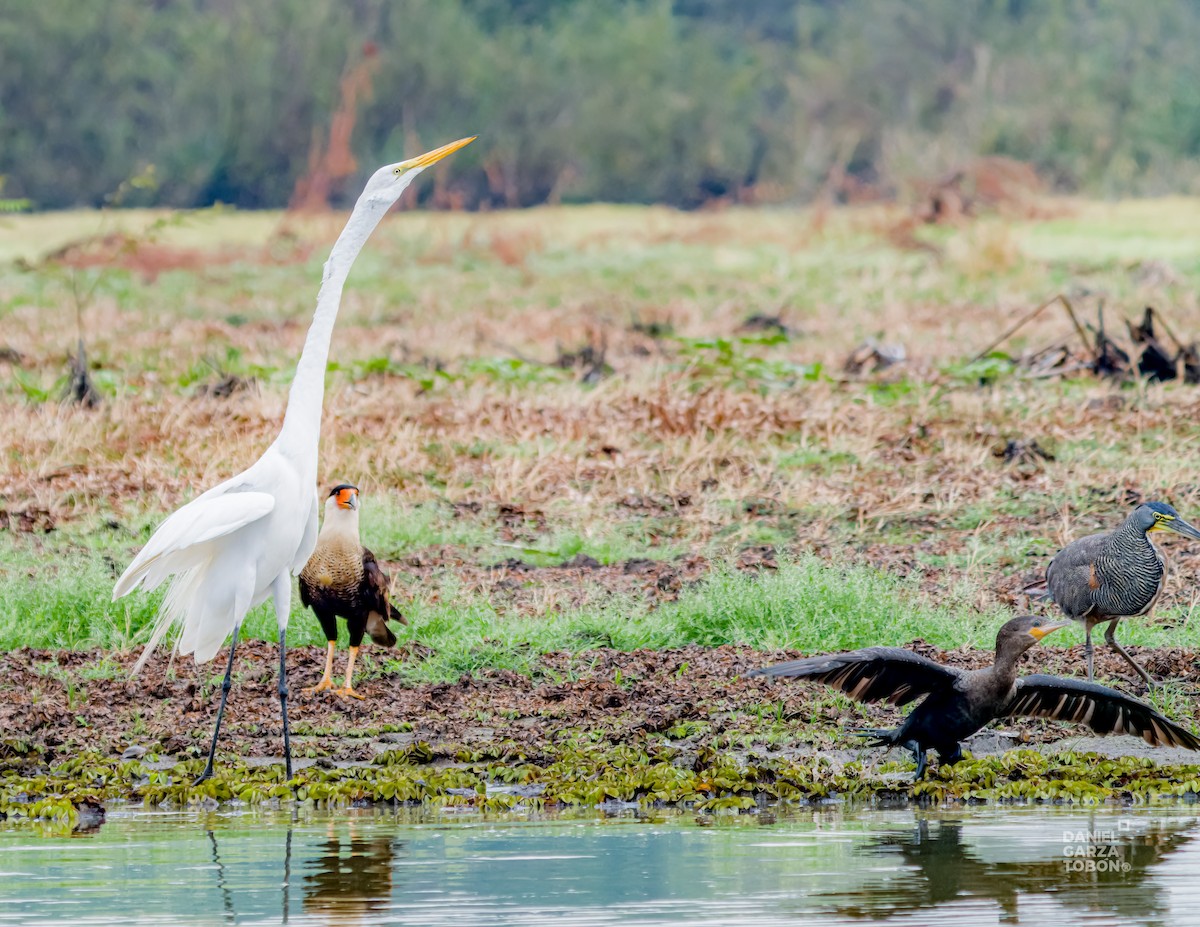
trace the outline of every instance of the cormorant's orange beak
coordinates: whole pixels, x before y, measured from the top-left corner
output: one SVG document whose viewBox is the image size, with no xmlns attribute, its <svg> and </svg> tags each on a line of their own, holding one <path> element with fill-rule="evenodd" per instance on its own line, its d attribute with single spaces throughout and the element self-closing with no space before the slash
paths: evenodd
<svg viewBox="0 0 1200 927">
<path fill-rule="evenodd" d="M 1040 641 L 1047 635 L 1063 627 L 1067 626 L 1070 622 L 1060 622 L 1051 624 L 1029 628 L 1029 633 L 1035 640 Z"/>
<path fill-rule="evenodd" d="M 424 168 L 437 162 L 474 141 L 478 137 L 472 136 L 455 141 L 436 149 L 408 160 L 399 163 L 396 167 L 402 170 L 410 170 L 416 168 Z"/>
</svg>

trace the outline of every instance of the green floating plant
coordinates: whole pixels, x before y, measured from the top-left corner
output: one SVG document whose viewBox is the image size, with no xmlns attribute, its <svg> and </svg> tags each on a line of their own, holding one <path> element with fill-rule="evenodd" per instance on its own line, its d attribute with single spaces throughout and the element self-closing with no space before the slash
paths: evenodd
<svg viewBox="0 0 1200 927">
<path fill-rule="evenodd" d="M 184 807 L 225 802 L 298 804 L 327 809 L 369 803 L 467 807 L 490 811 L 596 805 L 613 802 L 686 807 L 702 812 L 740 812 L 776 802 L 799 803 L 829 799 L 946 804 L 993 802 L 1046 802 L 1081 804 L 1191 800 L 1200 792 L 1200 765 L 1160 766 L 1142 757 L 1105 758 L 1090 754 L 1046 755 L 1026 749 L 940 767 L 922 782 L 911 782 L 906 768 L 892 762 L 869 767 L 853 762 L 840 767 L 826 757 L 754 759 L 704 746 L 690 754 L 658 736 L 633 744 L 567 734 L 534 755 L 511 741 L 476 750 L 458 749 L 446 757 L 422 742 L 380 754 L 371 764 L 334 768 L 307 766 L 286 782 L 282 766 L 250 766 L 237 758 L 223 759 L 214 778 L 193 786 L 203 761 L 194 758 L 163 769 L 138 760 L 124 761 L 90 752 L 51 765 L 36 751 L 7 750 L 0 758 L 0 816 L 10 821 L 57 827 L 75 826 L 81 809 L 119 798 L 151 807 Z"/>
</svg>

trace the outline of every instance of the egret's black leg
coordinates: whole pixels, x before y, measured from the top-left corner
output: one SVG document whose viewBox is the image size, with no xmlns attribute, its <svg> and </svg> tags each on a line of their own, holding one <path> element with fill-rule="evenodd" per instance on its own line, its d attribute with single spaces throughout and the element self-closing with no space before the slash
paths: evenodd
<svg viewBox="0 0 1200 927">
<path fill-rule="evenodd" d="M 285 759 L 286 777 L 289 781 L 293 776 L 287 708 L 288 691 L 286 671 L 286 628 L 281 628 L 279 632 L 280 644 L 280 660 L 278 686 L 283 728 L 283 740 Z"/>
<path fill-rule="evenodd" d="M 1157 684 L 1145 669 L 1133 659 L 1129 653 L 1125 650 L 1115 638 L 1115 629 L 1119 622 L 1119 618 L 1108 623 L 1105 633 L 1105 639 L 1108 644 L 1118 651 L 1143 680 L 1150 689 L 1155 688 Z"/>
<path fill-rule="evenodd" d="M 216 749 L 228 694 L 231 688 L 231 676 L 235 650 L 240 630 L 240 624 L 234 627 L 226 671 L 221 688 L 221 696 L 215 725 L 206 767 L 199 777 L 194 781 L 193 786 L 197 786 L 206 780 L 212 777 Z"/>
</svg>

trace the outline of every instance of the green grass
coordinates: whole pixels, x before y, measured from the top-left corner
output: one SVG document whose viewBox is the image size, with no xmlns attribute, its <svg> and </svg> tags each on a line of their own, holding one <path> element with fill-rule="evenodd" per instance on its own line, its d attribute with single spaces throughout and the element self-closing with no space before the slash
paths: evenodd
<svg viewBox="0 0 1200 927">
<path fill-rule="evenodd" d="M 932 569 L 967 567 L 960 577 L 933 596 L 921 589 L 919 568 L 904 576 L 848 560 L 828 561 L 811 555 L 781 556 L 778 570 L 741 571 L 720 553 L 720 538 L 708 546 L 714 561 L 712 572 L 673 601 L 654 607 L 638 596 L 615 594 L 588 580 L 582 604 L 525 614 L 464 587 L 451 569 L 408 586 L 404 570 L 398 570 L 398 591 L 409 625 L 398 630 L 402 642 L 411 639 L 434 651 L 423 661 L 397 660 L 388 651 L 372 651 L 371 666 L 411 681 L 440 681 L 491 668 L 530 672 L 543 652 L 577 653 L 602 646 L 624 650 L 738 643 L 769 650 L 834 651 L 873 645 L 903 646 L 918 638 L 947 649 L 967 645 L 990 649 L 996 628 L 1012 614 L 998 605 L 980 613 L 974 606 L 978 579 L 988 575 L 993 561 L 1019 563 L 1030 554 L 1028 538 L 1000 538 L 950 558 L 922 555 Z M 162 594 L 132 594 L 115 603 L 109 599 L 116 576 L 154 526 L 148 515 L 126 530 L 96 520 L 41 536 L 0 534 L 0 647 L 129 649 L 147 640 Z M 684 548 L 670 543 L 655 545 L 642 521 L 600 525 L 589 535 L 552 527 L 527 544 L 501 543 L 487 513 L 457 513 L 442 504 L 402 506 L 375 496 L 363 510 L 363 535 L 380 556 L 393 559 L 439 545 L 461 550 L 468 560 L 497 563 L 513 556 L 535 566 L 555 566 L 582 552 L 606 564 L 646 555 L 667 560 Z M 1175 622 L 1173 627 L 1132 620 L 1121 627 L 1126 643 L 1163 646 L 1198 646 L 1200 633 L 1194 621 Z M 294 646 L 323 644 L 317 622 L 294 597 L 288 639 Z M 268 605 L 254 609 L 242 629 L 245 637 L 275 640 L 275 619 Z M 1054 643 L 1067 645 L 1082 635 L 1073 629 L 1060 632 Z M 553 579 L 535 572 L 523 580 L 533 587 Z M 979 516 L 967 509 L 956 517 L 975 523 Z M 751 523 L 756 531 L 764 530 L 763 519 Z"/>
<path fill-rule="evenodd" d="M 427 585 L 399 589 L 410 625 L 399 633 L 436 651 L 427 662 L 390 666 L 412 678 L 446 679 L 487 667 L 527 670 L 539 653 L 561 650 L 576 652 L 604 645 L 623 649 L 740 642 L 763 648 L 842 649 L 875 643 L 904 644 L 919 636 L 947 647 L 970 642 L 987 645 L 1003 613 L 976 614 L 963 602 L 932 603 L 908 580 L 861 565 L 828 563 L 808 555 L 781 562 L 779 571 L 743 572 L 718 560 L 713 572 L 674 601 L 653 609 L 641 598 L 611 594 L 597 586 L 582 605 L 530 616 L 514 614 L 480 593 L 465 591 L 451 571 Z M 112 584 L 150 524 L 112 544 L 117 531 L 102 524 L 87 530 L 66 531 L 20 543 L 0 534 L 0 647 L 84 648 L 93 647 L 124 649 L 145 642 L 162 594 L 133 594 L 114 603 L 110 600 Z M 536 565 L 554 565 L 583 552 L 607 564 L 650 553 L 667 559 L 675 548 L 654 548 L 623 530 L 602 531 L 590 539 L 567 531 L 552 531 L 533 548 L 497 544 L 479 519 L 450 518 L 433 505 L 402 509 L 377 504 L 364 509 L 364 534 L 381 555 L 393 557 L 435 544 L 479 546 L 478 557 L 498 561 L 514 555 Z M 321 644 L 320 629 L 295 598 L 288 637 L 293 644 Z M 252 612 L 242 631 L 246 636 L 274 640 L 274 616 L 265 605 Z"/>
<path fill-rule="evenodd" d="M 1105 296 L 1113 327 L 1152 301 L 1186 338 L 1200 330 L 1200 210 L 1190 201 L 1055 204 L 1057 219 L 980 221 L 920 232 L 943 257 L 897 248 L 887 232 L 898 216 L 874 209 L 834 211 L 820 229 L 805 211 L 736 209 L 714 214 L 609 206 L 472 216 L 404 213 L 385 222 L 354 269 L 333 345 L 322 472 L 364 486 L 363 539 L 384 560 L 425 552 L 465 563 L 473 577 L 510 557 L 548 568 L 582 553 L 605 564 L 699 553 L 719 566 L 704 582 L 659 608 L 594 587 L 535 608 L 488 596 L 454 571 L 401 576 L 410 637 L 436 649 L 429 662 L 392 668 L 416 678 L 443 678 L 486 666 L 524 667 L 542 650 L 739 642 L 826 650 L 923 638 L 944 645 L 988 645 L 1005 612 L 994 604 L 1003 579 L 1041 567 L 1064 539 L 1115 521 L 1126 509 L 1125 488 L 1196 507 L 1194 387 L 1115 387 L 1084 380 L 1025 383 L 1004 358 L 966 361 L 1030 306 L 1078 284 Z M 31 260 L 94 231 L 153 229 L 146 241 L 215 256 L 152 276 L 118 266 L 78 269 L 45 264 L 3 276 L 0 319 L 25 360 L 0 377 L 0 410 L 13 424 L 0 471 L 14 508 L 47 504 L 58 523 L 48 536 L 0 533 L 0 647 L 132 647 L 146 638 L 158 596 L 108 601 L 113 580 L 173 503 L 242 468 L 273 434 L 337 218 L 289 221 L 313 248 L 294 264 L 263 261 L 260 253 L 282 217 L 215 210 L 167 220 L 142 212 L 14 217 L 0 225 L 0 260 Z M 58 408 L 57 398 L 80 301 L 97 385 L 111 402 L 95 414 Z M 842 382 L 840 361 L 864 336 L 904 342 L 914 363 L 877 381 Z M 597 386 L 551 364 L 557 353 L 588 344 L 595 328 L 615 372 Z M 1018 480 L 991 448 L 1027 436 L 1055 453 L 1042 471 Z M 258 378 L 262 401 L 243 394 L 222 403 L 190 397 L 219 370 Z M 1132 644 L 1196 644 L 1191 621 L 1169 628 L 1132 620 L 1120 632 Z M 741 547 L 770 544 L 782 551 L 781 570 L 754 578 L 732 568 Z M 1004 348 L 1045 345 L 1070 326 L 1056 306 Z M 1160 618 L 1184 615 L 1191 594 L 1176 574 Z M 319 644 L 315 622 L 295 603 L 291 640 Z M 751 314 L 783 316 L 788 336 L 741 328 Z M 271 639 L 275 623 L 265 607 L 253 613 L 243 633 Z M 1141 261 L 1169 261 L 1168 283 L 1147 283 L 1137 275 Z M 495 516 L 500 504 L 532 513 L 505 526 Z M 563 592 L 545 573 L 532 573 L 525 587 Z M 1120 412 L 1087 412 L 1090 403 L 1117 397 Z M 654 339 L 630 329 L 635 320 L 671 333 Z M 1093 320 L 1098 296 L 1076 301 L 1082 317 Z M 688 495 L 687 508 L 653 502 Z"/>
<path fill-rule="evenodd" d="M 636 597 L 598 595 L 587 605 L 534 616 L 512 615 L 483 596 L 465 593 L 450 574 L 435 588 L 419 588 L 405 610 L 410 623 L 399 635 L 433 649 L 433 655 L 422 662 L 395 661 L 384 650 L 373 654 L 383 669 L 411 680 L 452 680 L 462 674 L 490 668 L 529 672 L 540 654 L 553 651 L 581 652 L 598 647 L 631 649 L 743 643 L 762 649 L 796 648 L 807 652 L 849 649 L 870 645 L 904 645 L 918 638 L 948 649 L 966 644 L 990 647 L 996 628 L 1009 615 L 1000 608 L 981 614 L 969 605 L 970 586 L 933 603 L 912 581 L 862 565 L 828 563 L 810 555 L 782 561 L 778 570 L 748 573 L 723 564 L 675 601 L 653 609 Z M 37 557 L 16 556 L 9 550 L 0 577 L 0 647 L 126 648 L 145 641 L 161 595 L 132 595 L 116 603 L 109 602 L 114 569 L 81 550 L 59 565 L 59 582 L 29 582 Z M 1133 622 L 1122 634 L 1129 643 L 1197 643 L 1193 629 L 1170 632 Z M 323 643 L 313 616 L 294 602 L 288 638 L 294 645 Z M 274 640 L 274 619 L 266 605 L 251 613 L 244 635 Z"/>
</svg>

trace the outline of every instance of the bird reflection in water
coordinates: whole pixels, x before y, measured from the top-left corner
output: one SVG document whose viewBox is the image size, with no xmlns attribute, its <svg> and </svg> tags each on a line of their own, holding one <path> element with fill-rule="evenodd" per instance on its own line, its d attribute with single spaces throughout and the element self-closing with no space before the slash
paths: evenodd
<svg viewBox="0 0 1200 927">
<path fill-rule="evenodd" d="M 348 834 L 339 833 L 340 828 L 331 825 L 325 842 L 315 845 L 318 854 L 304 863 L 303 906 L 305 913 L 318 914 L 340 924 L 375 922 L 370 915 L 388 906 L 392 892 L 393 861 L 403 844 L 386 835 L 358 836 L 352 821 Z"/>
<path fill-rule="evenodd" d="M 894 862 L 897 868 L 888 870 L 886 887 L 874 881 L 851 893 L 831 893 L 824 898 L 840 916 L 883 920 L 902 912 L 932 909 L 955 901 L 992 901 L 1001 908 L 1001 923 L 1019 923 L 1018 904 L 1020 897 L 1052 892 L 1056 903 L 1066 908 L 1131 917 L 1138 923 L 1166 923 L 1169 913 L 1161 887 L 1149 878 L 1152 867 L 1190 842 L 1197 834 L 1198 821 L 1133 821 L 1126 830 L 1114 823 L 1081 826 L 1076 819 L 1059 830 L 1046 830 L 1051 846 L 1038 847 L 1024 837 L 1018 854 L 980 839 L 964 839 L 972 832 L 959 821 L 921 818 L 914 828 L 875 836 L 857 851 L 873 860 Z M 1090 837 L 1104 865 L 1089 868 L 1082 861 Z M 832 894 L 844 895 L 835 901 Z"/>
<path fill-rule="evenodd" d="M 281 923 L 288 923 L 291 910 L 293 872 L 299 867 L 303 875 L 300 884 L 304 914 L 318 916 L 320 923 L 342 924 L 375 923 L 374 914 L 386 908 L 391 898 L 393 862 L 403 843 L 383 834 L 360 837 L 352 821 L 348 834 L 338 833 L 342 828 L 331 824 L 324 840 L 310 846 L 315 855 L 293 865 L 293 828 L 289 827 L 284 841 L 280 887 Z M 216 885 L 221 897 L 225 923 L 237 923 L 239 913 L 229 871 L 222 854 L 222 845 L 215 830 L 206 831 L 210 846 Z"/>
<path fill-rule="evenodd" d="M 210 829 L 206 831 L 211 847 L 211 853 L 216 876 L 217 887 L 221 894 L 224 919 L 227 923 L 234 923 L 236 919 L 236 912 L 232 894 L 227 881 L 225 866 L 221 859 L 219 845 L 215 832 Z M 286 877 L 285 879 L 284 917 L 286 921 Z M 289 828 L 288 835 L 288 858 L 290 858 L 290 840 L 291 832 Z"/>
</svg>

